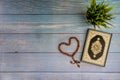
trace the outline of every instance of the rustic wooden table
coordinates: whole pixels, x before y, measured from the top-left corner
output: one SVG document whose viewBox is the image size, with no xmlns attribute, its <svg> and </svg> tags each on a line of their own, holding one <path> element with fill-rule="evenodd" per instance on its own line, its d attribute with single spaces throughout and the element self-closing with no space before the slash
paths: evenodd
<svg viewBox="0 0 120 80">
<path fill-rule="evenodd" d="M 91 25 L 86 23 L 85 20 L 85 13 L 86 9 L 84 5 L 84 4 L 89 2 L 89 0 L 0 0 L 0 80 L 120 80 L 120 0 L 104 0 L 112 5 L 116 5 L 116 8 L 112 11 L 116 13 L 115 19 L 111 22 L 114 26 L 114 28 L 107 30 L 103 29 L 103 31 L 112 33 L 113 35 L 111 42 L 110 48 L 108 54 L 106 65 L 105 67 L 102 67 L 82 62 L 81 61 L 81 66 L 82 67 L 78 68 L 75 66 L 70 64 L 69 61 L 72 59 L 59 53 L 58 49 L 57 48 L 58 44 L 62 41 L 67 41 L 68 38 L 72 36 L 77 36 L 80 41 L 80 49 L 77 55 L 78 61 L 80 58 L 82 53 L 83 46 L 85 41 L 85 37 L 87 29 L 92 27 Z M 98 2 L 103 0 L 97 0 Z"/>
</svg>

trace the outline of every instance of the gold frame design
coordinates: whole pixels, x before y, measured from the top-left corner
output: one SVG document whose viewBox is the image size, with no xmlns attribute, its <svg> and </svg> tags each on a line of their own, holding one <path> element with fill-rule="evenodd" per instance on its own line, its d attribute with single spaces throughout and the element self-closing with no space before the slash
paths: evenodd
<svg viewBox="0 0 120 80">
<path fill-rule="evenodd" d="M 81 61 L 82 59 L 82 61 L 94 64 L 101 66 L 103 66 L 104 68 L 106 61 L 106 59 L 108 54 L 108 50 L 110 45 L 112 34 L 110 33 L 102 32 L 97 30 L 89 29 L 88 28 L 86 39 L 84 46 L 82 57 Z"/>
</svg>

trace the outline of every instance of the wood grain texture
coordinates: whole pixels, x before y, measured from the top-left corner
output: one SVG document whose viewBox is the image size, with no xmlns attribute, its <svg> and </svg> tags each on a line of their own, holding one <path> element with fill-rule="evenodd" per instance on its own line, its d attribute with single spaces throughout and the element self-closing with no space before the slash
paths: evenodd
<svg viewBox="0 0 120 80">
<path fill-rule="evenodd" d="M 23 0 L 25 1 L 21 0 L 0 0 L 0 14 L 76 14 L 85 13 L 86 9 L 85 6 L 86 8 L 85 4 L 86 4 L 90 1 L 88 0 L 58 0 L 60 1 L 52 0 L 39 0 L 33 1 L 35 0 Z M 118 0 L 106 0 L 104 1 L 109 2 L 113 5 L 116 5 L 116 6 L 116 9 L 112 12 L 120 13 L 118 9 L 120 8 L 120 5 L 118 5 L 115 4 L 119 3 L 118 4 L 120 3 L 120 1 Z M 98 0 L 97 0 L 97 2 L 102 2 Z"/>
<path fill-rule="evenodd" d="M 84 21 L 86 21 L 85 15 L 0 15 L 0 33 L 86 33 L 86 29 L 88 28 L 92 28 L 93 26 L 89 24 L 88 24 Z M 107 29 L 102 29 L 103 31 L 108 32 L 115 33 L 119 33 L 120 31 L 119 25 L 120 15 L 116 15 L 115 18 L 115 20 L 114 18 L 112 22 L 111 20 L 111 24 L 113 24 L 113 28 L 106 30 Z"/>
<path fill-rule="evenodd" d="M 80 48 L 79 52 L 81 52 L 82 51 L 85 40 L 85 38 L 86 34 L 0 34 L 0 52 L 59 52 L 58 49 L 58 44 L 61 42 L 68 42 L 69 37 L 75 36 L 79 39 L 80 43 Z M 120 34 L 113 34 L 113 35 L 110 47 L 109 52 L 120 52 L 120 40 L 119 42 L 120 38 Z M 63 46 L 63 48 L 70 52 L 71 52 L 75 49 L 76 45 L 76 43 L 73 39 L 72 43 L 72 47 L 68 48 Z"/>
<path fill-rule="evenodd" d="M 108 73 L 119 73 L 120 71 L 120 61 L 119 57 L 120 53 L 108 53 L 107 62 L 105 67 L 102 67 L 90 64 L 83 62 L 81 62 L 81 67 L 79 68 L 78 69 L 76 65 L 69 64 L 71 63 L 68 61 L 72 60 L 71 58 L 60 53 L 53 53 L 55 54 L 49 53 L 48 54 L 42 53 L 35 53 L 37 54 L 29 53 L 1 53 L 0 56 L 0 66 L 1 64 L 0 72 L 40 72 L 40 73 L 44 72 L 48 72 L 50 73 L 54 72 L 54 73 L 58 72 L 62 73 L 69 72 L 77 73 L 78 72 L 82 72 L 87 73 L 87 72 L 91 73 L 89 72 L 95 73 L 95 72 L 99 73 L 103 72 Z M 80 60 L 81 54 L 83 53 L 77 53 L 76 58 L 76 59 Z"/>
<path fill-rule="evenodd" d="M 91 25 L 86 23 L 85 13 L 86 11 L 85 4 L 86 4 L 90 1 L 88 0 L 0 0 L 0 80 L 120 80 L 120 58 L 119 60 L 120 52 L 120 30 L 119 26 L 120 22 L 120 0 L 105 0 L 105 2 L 107 2 L 111 4 L 111 5 L 115 5 L 117 7 L 110 13 L 115 13 L 117 14 L 115 19 L 111 22 L 115 28 L 109 29 L 110 30 L 102 29 L 102 30 L 106 32 L 110 32 L 114 34 L 113 35 L 108 55 L 106 65 L 105 67 L 102 67 L 90 64 L 83 62 L 81 62 L 81 68 L 78 68 L 74 65 L 72 65 L 68 62 L 72 59 L 66 56 L 65 56 L 58 51 L 57 47 L 59 43 L 64 41 L 67 42 L 69 37 L 74 36 L 78 37 L 80 41 L 80 47 L 79 51 L 76 56 L 77 59 L 80 60 L 82 50 L 85 39 L 86 32 L 87 28 L 91 28 L 93 26 Z M 72 51 L 75 47 L 75 42 L 73 41 L 74 43 L 70 49 L 65 47 L 65 48 L 68 52 L 72 52 Z M 101 2 L 103 0 L 97 0 L 97 3 Z"/>
<path fill-rule="evenodd" d="M 120 74 L 118 73 L 1 73 L 2 77 L 0 77 L 1 80 L 62 80 L 60 79 L 65 80 L 94 80 L 92 79 L 97 80 L 119 80 L 120 78 Z"/>
</svg>

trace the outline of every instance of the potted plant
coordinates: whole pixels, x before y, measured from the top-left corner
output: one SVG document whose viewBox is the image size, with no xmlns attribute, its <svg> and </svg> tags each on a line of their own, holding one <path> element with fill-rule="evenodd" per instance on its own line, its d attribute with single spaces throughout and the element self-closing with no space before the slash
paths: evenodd
<svg viewBox="0 0 120 80">
<path fill-rule="evenodd" d="M 110 25 L 113 25 L 108 22 L 114 18 L 112 13 L 109 12 L 115 7 L 109 5 L 107 2 L 106 4 L 103 0 L 102 2 L 97 4 L 96 1 L 97 0 L 90 0 L 90 4 L 91 5 L 87 6 L 86 16 L 88 24 L 89 23 L 93 25 L 95 29 L 98 28 L 102 27 L 106 28 L 110 28 Z"/>
</svg>

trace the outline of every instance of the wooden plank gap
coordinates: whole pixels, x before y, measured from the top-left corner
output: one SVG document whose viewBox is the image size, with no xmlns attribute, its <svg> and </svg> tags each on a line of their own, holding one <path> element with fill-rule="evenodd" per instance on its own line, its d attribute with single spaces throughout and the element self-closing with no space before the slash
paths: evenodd
<svg viewBox="0 0 120 80">
<path fill-rule="evenodd" d="M 89 71 L 91 72 L 87 71 L 82 72 L 84 71 L 0 71 L 0 73 L 120 73 L 120 72 L 93 72 Z"/>
<path fill-rule="evenodd" d="M 54 54 L 59 53 L 61 52 L 0 52 L 0 54 Z M 120 52 L 107 52 L 109 53 L 120 54 Z M 82 52 L 78 52 L 76 53 L 81 53 L 82 55 Z M 73 52 L 69 52 L 67 53 L 71 53 Z"/>
</svg>

